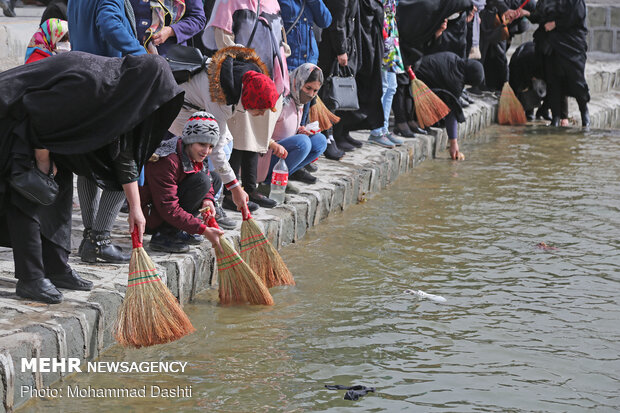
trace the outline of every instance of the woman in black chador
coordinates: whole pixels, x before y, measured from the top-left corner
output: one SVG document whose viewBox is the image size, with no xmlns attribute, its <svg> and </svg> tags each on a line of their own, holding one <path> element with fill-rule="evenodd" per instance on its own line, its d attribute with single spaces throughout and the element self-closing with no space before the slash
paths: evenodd
<svg viewBox="0 0 620 413">
<path fill-rule="evenodd" d="M 130 207 L 129 218 L 130 229 L 137 228 L 141 240 L 145 224 L 140 204 L 137 181 L 138 172 L 160 143 L 183 103 L 183 92 L 177 85 L 167 64 L 162 57 L 150 55 L 111 58 L 70 51 L 0 73 L 0 245 L 13 248 L 17 296 L 56 304 L 64 298 L 58 288 L 90 290 L 93 282 L 82 279 L 67 263 L 71 248 L 72 172 L 93 180 L 102 188 L 124 190 Z M 33 149 L 48 149 L 58 172 L 51 176 L 60 187 L 56 198 L 51 197 L 42 205 L 26 194 L 40 194 L 46 192 L 38 185 L 16 185 L 16 177 L 31 176 L 40 166 L 33 156 Z"/>
<path fill-rule="evenodd" d="M 548 100 L 552 113 L 552 126 L 559 126 L 561 117 L 563 95 L 576 98 L 581 114 L 582 125 L 587 128 L 590 123 L 589 113 L 587 105 L 590 99 L 589 89 L 584 74 L 585 70 L 587 45 L 586 10 L 585 0 L 540 0 L 534 12 L 520 11 L 521 15 L 528 16 L 531 21 L 540 25 L 533 35 L 537 53 L 543 57 Z"/>
</svg>

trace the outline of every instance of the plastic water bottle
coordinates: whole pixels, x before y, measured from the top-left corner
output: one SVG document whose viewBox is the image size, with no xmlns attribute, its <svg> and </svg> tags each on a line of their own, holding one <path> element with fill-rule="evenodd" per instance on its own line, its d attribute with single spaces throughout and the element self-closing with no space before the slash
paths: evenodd
<svg viewBox="0 0 620 413">
<path fill-rule="evenodd" d="M 288 180 L 288 168 L 284 159 L 280 159 L 275 165 L 272 173 L 271 188 L 269 198 L 270 198 L 280 204 L 284 203 L 285 197 L 285 192 Z"/>
</svg>

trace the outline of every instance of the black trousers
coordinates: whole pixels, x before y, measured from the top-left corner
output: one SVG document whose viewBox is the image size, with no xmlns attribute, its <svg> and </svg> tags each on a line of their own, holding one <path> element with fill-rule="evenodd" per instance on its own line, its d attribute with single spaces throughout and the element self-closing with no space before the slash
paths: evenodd
<svg viewBox="0 0 620 413">
<path fill-rule="evenodd" d="M 407 74 L 397 74 L 397 89 L 393 99 L 392 106 L 393 114 L 394 112 L 395 123 L 404 123 L 412 119 L 413 109 L 413 100 L 410 94 L 409 87 L 409 80 Z"/>
<path fill-rule="evenodd" d="M 6 217 L 13 251 L 16 278 L 23 281 L 30 281 L 43 278 L 50 274 L 61 274 L 69 272 L 72 268 L 67 264 L 69 252 L 49 239 L 42 235 L 39 223 L 36 219 L 26 214 L 19 208 L 10 203 L 7 209 Z M 12 196 L 17 196 L 13 192 Z"/>
<path fill-rule="evenodd" d="M 256 189 L 257 179 L 258 153 L 248 151 L 233 149 L 229 161 L 231 167 L 235 173 L 238 180 L 241 176 L 241 181 L 245 191 L 248 193 L 253 193 Z"/>
<path fill-rule="evenodd" d="M 206 193 L 208 193 L 212 185 L 215 193 L 219 192 L 222 186 L 222 182 L 220 176 L 216 173 L 211 171 L 209 175 L 203 171 L 202 172 L 191 174 L 184 179 L 178 186 L 177 195 L 179 199 L 179 205 L 182 209 L 197 217 Z M 179 230 L 166 222 L 156 229 L 157 231 L 169 234 L 176 234 Z"/>
<path fill-rule="evenodd" d="M 580 109 L 583 111 L 590 99 L 589 89 L 584 74 L 584 68 L 572 61 L 556 53 L 550 55 L 546 55 L 544 62 L 547 87 L 547 102 L 552 112 L 552 116 L 561 118 L 565 115 L 564 106 L 564 101 L 568 95 L 576 99 Z"/>
</svg>

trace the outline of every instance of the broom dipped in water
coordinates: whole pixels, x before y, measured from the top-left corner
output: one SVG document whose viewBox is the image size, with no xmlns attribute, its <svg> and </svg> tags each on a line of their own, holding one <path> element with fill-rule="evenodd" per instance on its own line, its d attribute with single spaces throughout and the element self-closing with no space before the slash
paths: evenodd
<svg viewBox="0 0 620 413">
<path fill-rule="evenodd" d="M 329 110 L 318 96 L 316 96 L 314 104 L 310 108 L 308 118 L 308 124 L 318 120 L 320 129 L 324 131 L 329 129 L 336 123 L 340 122 L 340 117 L 334 114 Z"/>
<path fill-rule="evenodd" d="M 500 97 L 498 111 L 498 123 L 502 125 L 522 125 L 527 123 L 527 120 L 524 109 L 508 82 L 505 82 Z M 516 10 L 522 9 L 528 4 L 529 0 L 525 0 Z"/>
<path fill-rule="evenodd" d="M 406 68 L 410 79 L 411 80 L 410 87 L 413 98 L 419 126 L 421 129 L 432 125 L 445 117 L 450 111 L 446 104 L 431 90 L 421 80 L 417 79 L 411 67 Z"/>
<path fill-rule="evenodd" d="M 240 255 L 256 272 L 262 279 L 268 288 L 284 285 L 296 285 L 291 273 L 278 252 L 269 241 L 256 222 L 252 217 L 249 210 L 245 209 L 243 212 L 243 221 L 241 227 L 241 243 Z"/>
<path fill-rule="evenodd" d="M 233 304 L 243 304 L 248 303 L 262 305 L 273 305 L 274 301 L 269 291 L 261 279 L 240 256 L 229 241 L 221 234 L 220 239 L 221 250 L 215 247 L 218 268 L 219 280 L 219 293 L 220 303 L 224 305 Z M 207 226 L 220 229 L 213 215 L 211 215 L 206 222 Z"/>
<path fill-rule="evenodd" d="M 527 123 L 525 112 L 523 106 L 515 95 L 513 90 L 510 86 L 508 82 L 505 82 L 500 96 L 498 108 L 498 123 L 501 125 L 522 125 Z"/>
<path fill-rule="evenodd" d="M 131 234 L 133 248 L 129 266 L 129 273 L 127 289 L 123 302 L 120 308 L 114 330 L 114 337 L 122 346 L 141 347 L 167 343 L 178 339 L 195 331 L 189 319 L 174 296 L 160 278 L 152 261 L 144 249 L 139 239 L 137 226 Z"/>
</svg>

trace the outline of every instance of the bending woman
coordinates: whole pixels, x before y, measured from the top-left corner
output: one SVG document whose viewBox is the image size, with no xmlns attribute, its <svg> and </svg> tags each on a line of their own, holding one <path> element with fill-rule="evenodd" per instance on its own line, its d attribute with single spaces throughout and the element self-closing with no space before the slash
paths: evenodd
<svg viewBox="0 0 620 413">
<path fill-rule="evenodd" d="M 93 180 L 102 188 L 124 190 L 130 206 L 129 229 L 137 227 L 141 241 L 146 223 L 140 205 L 137 181 L 139 169 L 155 150 L 182 104 L 182 95 L 164 59 L 157 56 L 128 56 L 124 58 L 107 58 L 79 52 L 71 52 L 51 57 L 0 73 L 0 165 L 0 245 L 13 248 L 18 296 L 50 303 L 62 302 L 62 294 L 57 288 L 90 290 L 93 283 L 83 280 L 67 263 L 71 248 L 72 172 Z M 32 148 L 47 148 L 59 171 L 54 178 L 59 186 L 59 193 L 51 205 L 44 206 L 28 200 L 9 185 L 13 176 L 33 170 Z"/>
</svg>

